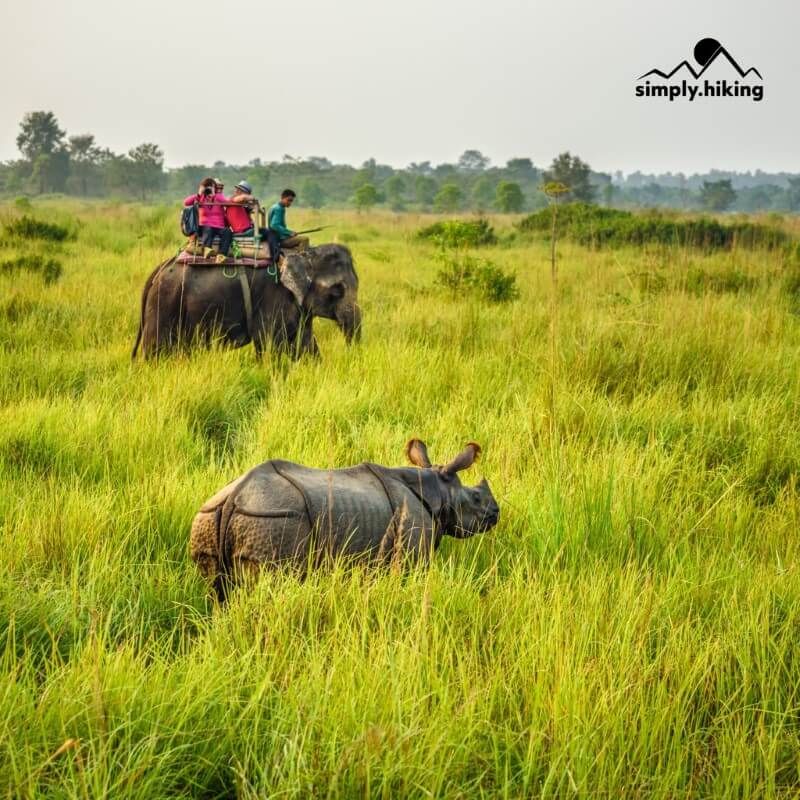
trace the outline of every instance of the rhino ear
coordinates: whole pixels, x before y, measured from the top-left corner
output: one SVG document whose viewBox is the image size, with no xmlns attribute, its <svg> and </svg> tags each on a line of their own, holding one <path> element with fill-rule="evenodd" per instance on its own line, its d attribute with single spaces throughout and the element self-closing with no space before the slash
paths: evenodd
<svg viewBox="0 0 800 800">
<path fill-rule="evenodd" d="M 298 305 L 302 306 L 312 284 L 311 263 L 306 255 L 293 253 L 284 256 L 280 277 L 281 282 L 293 295 Z"/>
<path fill-rule="evenodd" d="M 425 443 L 418 439 L 414 438 L 407 443 L 405 450 L 408 460 L 414 465 L 423 468 L 430 468 L 431 464 Z"/>
<path fill-rule="evenodd" d="M 444 472 L 454 475 L 458 472 L 469 468 L 479 457 L 482 451 L 480 446 L 476 443 L 470 442 L 465 447 L 450 463 L 442 468 Z"/>
</svg>

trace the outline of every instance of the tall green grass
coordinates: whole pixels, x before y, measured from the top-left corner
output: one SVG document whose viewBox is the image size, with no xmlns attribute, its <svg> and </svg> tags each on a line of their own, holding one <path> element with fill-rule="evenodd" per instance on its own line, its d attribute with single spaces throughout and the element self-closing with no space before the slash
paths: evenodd
<svg viewBox="0 0 800 800">
<path fill-rule="evenodd" d="M 360 273 L 365 342 L 348 349 L 331 323 L 317 324 L 323 361 L 255 363 L 251 350 L 200 353 L 153 363 L 129 362 L 143 278 L 177 247 L 175 210 L 76 204 L 35 213 L 67 223 L 76 216 L 77 240 L 62 245 L 63 277 L 51 286 L 23 271 L 0 279 L 0 795 L 90 797 L 795 797 L 800 779 L 800 680 L 799 325 L 794 264 L 783 251 L 592 250 L 561 244 L 556 420 L 550 420 L 549 255 L 546 244 L 513 242 L 491 254 L 499 267 L 516 273 L 521 298 L 505 306 L 452 297 L 435 286 L 436 248 L 415 239 L 421 217 L 325 212 L 334 236 L 349 242 Z M 410 435 L 423 436 L 436 460 L 448 459 L 467 439 L 482 443 L 486 457 L 465 479 L 486 475 L 503 510 L 495 531 L 466 541 L 446 540 L 427 571 L 373 574 L 338 568 L 305 579 L 270 573 L 220 612 L 186 554 L 190 521 L 201 503 L 231 478 L 275 456 L 325 468 L 369 460 L 396 465 Z M 8 259 L 24 253 L 6 242 Z M 502 237 L 508 223 L 491 220 Z"/>
</svg>

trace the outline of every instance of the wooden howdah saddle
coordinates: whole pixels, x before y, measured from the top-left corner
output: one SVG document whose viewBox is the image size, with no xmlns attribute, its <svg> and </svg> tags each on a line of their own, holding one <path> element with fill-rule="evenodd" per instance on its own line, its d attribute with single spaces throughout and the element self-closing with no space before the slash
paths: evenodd
<svg viewBox="0 0 800 800">
<path fill-rule="evenodd" d="M 215 258 L 203 258 L 203 246 L 196 240 L 188 242 L 183 248 L 177 257 L 176 262 L 199 266 L 212 267 L 217 266 L 226 267 L 247 266 L 254 268 L 267 268 L 272 266 L 273 262 L 267 241 L 263 239 L 259 241 L 257 247 L 254 237 L 237 237 L 233 240 L 227 259 L 221 263 L 216 262 Z M 212 247 L 218 246 L 220 240 L 215 237 Z"/>
</svg>

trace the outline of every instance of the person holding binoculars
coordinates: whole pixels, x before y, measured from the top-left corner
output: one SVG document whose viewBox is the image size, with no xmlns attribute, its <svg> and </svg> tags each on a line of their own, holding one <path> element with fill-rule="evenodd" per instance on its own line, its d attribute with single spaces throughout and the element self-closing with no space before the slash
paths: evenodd
<svg viewBox="0 0 800 800">
<path fill-rule="evenodd" d="M 225 261 L 232 241 L 232 232 L 226 224 L 225 215 L 225 204 L 231 202 L 217 190 L 217 185 L 214 178 L 208 177 L 201 181 L 197 193 L 186 198 L 184 202 L 185 207 L 198 203 L 200 234 L 204 258 L 209 258 L 214 254 L 213 243 L 215 237 L 220 237 L 216 257 L 217 264 Z"/>
</svg>

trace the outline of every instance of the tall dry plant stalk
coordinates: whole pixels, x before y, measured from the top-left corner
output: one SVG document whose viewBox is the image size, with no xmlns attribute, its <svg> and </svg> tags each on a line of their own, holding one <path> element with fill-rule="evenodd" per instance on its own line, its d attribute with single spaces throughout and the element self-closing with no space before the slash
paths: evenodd
<svg viewBox="0 0 800 800">
<path fill-rule="evenodd" d="M 560 198 L 569 192 L 569 188 L 560 182 L 548 182 L 542 188 L 550 203 L 552 212 L 552 219 L 550 243 L 551 279 L 550 340 L 550 371 L 549 400 L 549 423 L 551 440 L 555 441 L 557 431 L 556 402 L 558 375 L 558 353 L 557 349 L 558 333 L 558 282 L 556 245 L 557 241 L 557 226 L 558 206 Z"/>
</svg>

